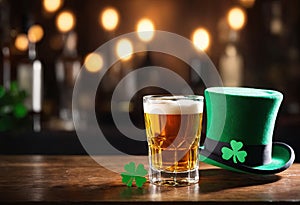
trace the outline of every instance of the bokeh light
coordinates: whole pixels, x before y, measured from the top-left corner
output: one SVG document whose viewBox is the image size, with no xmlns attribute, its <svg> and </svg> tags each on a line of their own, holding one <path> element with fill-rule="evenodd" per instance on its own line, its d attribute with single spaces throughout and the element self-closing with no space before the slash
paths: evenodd
<svg viewBox="0 0 300 205">
<path fill-rule="evenodd" d="M 18 50 L 22 51 L 26 51 L 28 48 L 29 42 L 26 34 L 21 34 L 17 35 L 17 36 L 15 40 L 15 46 Z"/>
<path fill-rule="evenodd" d="M 235 8 L 230 9 L 227 16 L 227 20 L 230 27 L 235 30 L 239 30 L 243 28 L 245 24 L 246 20 L 246 15 L 243 9 L 237 7 L 233 7 Z"/>
<path fill-rule="evenodd" d="M 63 11 L 57 16 L 56 21 L 56 25 L 59 31 L 64 32 L 62 33 L 67 32 L 73 29 L 75 25 L 75 17 L 73 13 L 69 11 Z"/>
<path fill-rule="evenodd" d="M 91 53 L 90 53 L 86 56 L 84 61 L 85 67 L 88 70 L 86 71 L 93 72 L 97 72 L 101 70 L 103 66 L 103 59 L 101 55 L 97 53 L 93 53 L 95 52 Z"/>
<path fill-rule="evenodd" d="M 153 38 L 154 34 L 154 25 L 152 21 L 149 19 L 145 18 L 143 19 L 142 19 L 138 22 L 137 27 L 138 37 L 143 41 L 147 42 L 151 40 Z"/>
<path fill-rule="evenodd" d="M 28 33 L 28 38 L 30 42 L 34 43 L 38 42 L 43 38 L 44 32 L 43 28 L 39 25 L 33 25 L 29 28 Z"/>
<path fill-rule="evenodd" d="M 239 0 L 240 4 L 244 7 L 246 8 L 250 8 L 254 6 L 255 2 L 255 0 Z"/>
<path fill-rule="evenodd" d="M 60 8 L 62 4 L 62 0 L 43 0 L 43 7 L 46 12 L 52 13 L 56 11 Z"/>
<path fill-rule="evenodd" d="M 205 51 L 209 48 L 210 44 L 210 37 L 209 33 L 206 29 L 202 28 L 199 28 L 195 30 L 192 36 L 192 40 L 194 45 L 196 49 L 200 50 Z"/>
<path fill-rule="evenodd" d="M 106 30 L 110 31 L 114 30 L 117 26 L 119 21 L 119 15 L 116 9 L 109 7 L 111 8 L 107 8 L 100 14 L 99 18 L 99 22 Z"/>
<path fill-rule="evenodd" d="M 117 55 L 120 59 L 125 61 L 129 60 L 132 56 L 133 48 L 133 46 L 130 40 L 126 39 L 120 39 L 117 43 L 116 47 L 116 51 Z"/>
</svg>

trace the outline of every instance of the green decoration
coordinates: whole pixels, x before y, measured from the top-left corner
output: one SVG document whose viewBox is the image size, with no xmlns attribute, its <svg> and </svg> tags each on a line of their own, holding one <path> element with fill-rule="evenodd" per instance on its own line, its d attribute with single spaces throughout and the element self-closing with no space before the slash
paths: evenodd
<svg viewBox="0 0 300 205">
<path fill-rule="evenodd" d="M 202 162 L 218 166 L 222 168 L 246 173 L 264 175 L 275 174 L 285 170 L 291 166 L 295 159 L 295 152 L 289 145 L 279 142 L 273 142 L 273 133 L 280 105 L 283 99 L 283 94 L 274 90 L 240 87 L 209 87 L 204 92 L 207 118 L 206 137 L 204 144 L 200 149 L 200 156 L 199 158 Z"/>
<path fill-rule="evenodd" d="M 22 118 L 26 116 L 27 114 L 27 109 L 24 104 L 20 103 L 17 103 L 14 108 L 13 112 L 15 117 L 18 118 Z"/>
<path fill-rule="evenodd" d="M 134 162 L 130 162 L 130 163 L 125 165 L 123 169 L 127 172 L 122 172 L 121 174 L 122 178 L 122 182 L 128 186 L 129 187 L 131 187 L 133 183 L 134 179 L 137 187 L 141 188 L 146 181 L 145 175 L 147 175 L 147 170 L 145 169 L 143 164 L 138 164 L 138 166 L 136 167 Z"/>
<path fill-rule="evenodd" d="M 0 131 L 7 131 L 12 129 L 17 126 L 18 126 L 18 124 L 22 118 L 26 117 L 28 111 L 24 104 L 24 102 L 27 96 L 27 93 L 19 88 L 18 84 L 16 82 L 12 82 L 9 89 L 6 89 L 2 86 L 0 86 Z"/>
<path fill-rule="evenodd" d="M 233 162 L 236 163 L 237 163 L 237 159 L 242 163 L 246 162 L 245 161 L 245 157 L 247 156 L 247 152 L 245 151 L 241 151 L 239 150 L 243 147 L 243 143 L 242 142 L 238 142 L 234 140 L 231 140 L 230 143 L 232 149 L 231 149 L 227 147 L 223 147 L 221 151 L 222 151 L 222 158 L 225 160 L 229 160 L 232 156 L 233 158 Z"/>
<path fill-rule="evenodd" d="M 0 98 L 1 98 L 5 95 L 5 91 L 4 87 L 0 86 Z"/>
</svg>

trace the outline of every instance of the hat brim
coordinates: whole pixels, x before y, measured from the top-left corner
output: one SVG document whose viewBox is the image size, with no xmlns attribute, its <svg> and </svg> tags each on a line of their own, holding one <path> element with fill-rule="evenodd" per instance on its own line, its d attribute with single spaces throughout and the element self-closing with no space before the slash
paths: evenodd
<svg viewBox="0 0 300 205">
<path fill-rule="evenodd" d="M 290 167 L 294 163 L 295 155 L 293 149 L 288 145 L 284 143 L 278 142 L 274 142 L 272 146 L 272 160 L 270 163 L 263 165 L 251 167 L 243 164 L 236 164 L 230 161 L 223 160 L 220 156 L 218 156 L 213 153 L 211 153 L 204 148 L 206 147 L 200 147 L 200 151 L 199 160 L 205 163 L 220 167 L 228 170 L 241 172 L 246 173 L 254 174 L 265 175 L 275 174 L 283 171 Z"/>
</svg>

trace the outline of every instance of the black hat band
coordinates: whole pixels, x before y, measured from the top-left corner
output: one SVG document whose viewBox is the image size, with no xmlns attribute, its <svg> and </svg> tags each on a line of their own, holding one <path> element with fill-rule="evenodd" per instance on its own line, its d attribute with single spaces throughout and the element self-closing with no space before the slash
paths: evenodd
<svg viewBox="0 0 300 205">
<path fill-rule="evenodd" d="M 206 151 L 211 153 L 217 156 L 219 156 L 220 159 L 234 162 L 235 163 L 241 163 L 247 166 L 258 166 L 267 164 L 271 162 L 272 158 L 272 143 L 265 145 L 247 145 L 237 141 L 233 140 L 229 143 L 225 142 L 221 142 L 214 140 L 211 139 L 207 137 L 205 140 L 204 144 L 204 148 Z"/>
</svg>

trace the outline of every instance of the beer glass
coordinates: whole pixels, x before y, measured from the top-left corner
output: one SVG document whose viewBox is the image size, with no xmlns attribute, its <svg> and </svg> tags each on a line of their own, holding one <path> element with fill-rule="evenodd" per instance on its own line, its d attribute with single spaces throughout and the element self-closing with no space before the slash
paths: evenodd
<svg viewBox="0 0 300 205">
<path fill-rule="evenodd" d="M 183 186 L 193 184 L 199 182 L 198 161 L 198 150 L 200 139 L 202 126 L 203 104 L 203 96 L 192 95 L 182 96 L 172 96 L 148 95 L 143 97 L 143 103 L 145 123 L 149 154 L 149 163 L 150 167 L 149 174 L 149 179 L 151 183 L 160 185 L 179 186 Z"/>
</svg>

